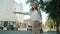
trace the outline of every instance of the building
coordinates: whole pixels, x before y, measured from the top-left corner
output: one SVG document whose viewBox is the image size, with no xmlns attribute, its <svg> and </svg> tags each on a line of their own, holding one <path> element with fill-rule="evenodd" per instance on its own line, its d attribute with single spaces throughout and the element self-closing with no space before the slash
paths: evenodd
<svg viewBox="0 0 60 34">
<path fill-rule="evenodd" d="M 16 23 L 16 21 L 18 21 L 23 22 L 23 18 L 24 18 L 22 14 L 19 15 L 19 19 L 17 16 L 18 15 L 13 12 L 18 12 L 20 12 L 18 11 L 23 12 L 22 9 L 24 8 L 20 8 L 24 6 L 20 6 L 22 5 L 17 3 L 13 0 L 0 0 L 0 24 L 1 24 L 5 27 L 9 26 L 7 25 L 12 25 Z"/>
</svg>

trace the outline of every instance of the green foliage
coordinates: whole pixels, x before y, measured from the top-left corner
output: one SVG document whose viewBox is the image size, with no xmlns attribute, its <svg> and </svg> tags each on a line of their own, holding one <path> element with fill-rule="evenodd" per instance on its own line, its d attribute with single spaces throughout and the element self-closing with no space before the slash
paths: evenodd
<svg viewBox="0 0 60 34">
<path fill-rule="evenodd" d="M 55 19 L 60 18 L 59 14 L 60 16 L 60 11 L 58 7 L 60 6 L 58 6 L 60 2 L 60 0 L 53 0 L 49 3 L 48 4 L 47 6 L 46 4 L 46 9 L 47 11 L 45 12 L 49 13 L 49 16 L 53 19 Z"/>
</svg>

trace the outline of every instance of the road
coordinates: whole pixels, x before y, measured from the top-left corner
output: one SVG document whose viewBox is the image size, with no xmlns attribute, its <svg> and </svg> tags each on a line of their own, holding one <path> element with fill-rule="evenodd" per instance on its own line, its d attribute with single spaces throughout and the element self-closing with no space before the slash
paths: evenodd
<svg viewBox="0 0 60 34">
<path fill-rule="evenodd" d="M 32 31 L 2 31 L 1 29 L 0 34 L 32 34 Z M 50 33 L 42 33 L 45 34 L 58 34 L 56 33 L 52 33 L 54 32 Z M 40 34 L 41 34 L 41 33 L 40 32 Z"/>
</svg>

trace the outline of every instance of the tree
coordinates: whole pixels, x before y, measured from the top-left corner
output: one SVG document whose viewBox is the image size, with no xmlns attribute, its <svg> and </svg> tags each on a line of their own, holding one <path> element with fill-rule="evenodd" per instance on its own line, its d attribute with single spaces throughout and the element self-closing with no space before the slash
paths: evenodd
<svg viewBox="0 0 60 34">
<path fill-rule="evenodd" d="M 54 20 L 55 19 L 52 19 L 48 18 L 45 23 L 45 27 L 46 26 L 50 28 L 50 32 L 52 27 L 53 29 L 54 31 L 56 27 L 56 25 L 55 27 L 56 23 Z"/>
<path fill-rule="evenodd" d="M 59 28 L 60 16 L 59 17 L 60 13 L 60 6 L 59 8 L 60 4 L 59 6 L 60 0 L 53 0 L 49 3 L 48 4 L 47 6 L 46 4 L 46 9 L 47 11 L 45 12 L 49 13 L 49 15 L 53 20 L 54 18 L 56 22 L 57 32 L 59 32 Z"/>
</svg>

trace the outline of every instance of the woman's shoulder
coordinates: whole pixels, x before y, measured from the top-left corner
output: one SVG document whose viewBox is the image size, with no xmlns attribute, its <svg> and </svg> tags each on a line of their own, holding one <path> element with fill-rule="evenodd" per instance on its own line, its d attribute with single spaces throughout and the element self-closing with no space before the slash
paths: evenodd
<svg viewBox="0 0 60 34">
<path fill-rule="evenodd" d="M 32 8 L 31 10 L 30 8 L 29 12 L 33 12 Z"/>
<path fill-rule="evenodd" d="M 33 11 L 31 8 L 30 11 Z"/>
</svg>

